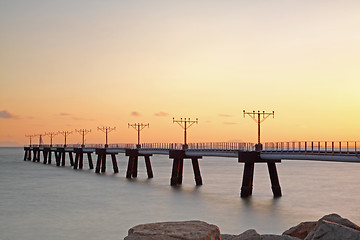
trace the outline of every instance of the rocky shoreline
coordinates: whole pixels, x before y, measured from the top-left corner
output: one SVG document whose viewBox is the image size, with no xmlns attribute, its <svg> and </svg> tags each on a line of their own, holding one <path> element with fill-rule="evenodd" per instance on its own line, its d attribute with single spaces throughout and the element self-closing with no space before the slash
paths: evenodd
<svg viewBox="0 0 360 240">
<path fill-rule="evenodd" d="M 128 236 L 123 239 L 126 240 L 153 240 L 157 239 L 168 240 L 300 240 L 360 240 L 360 227 L 356 224 L 345 218 L 343 218 L 339 215 L 334 213 L 332 214 L 326 215 L 317 221 L 303 222 L 287 230 L 281 235 L 266 234 L 262 235 L 258 233 L 253 229 L 248 230 L 238 235 L 221 234 L 219 228 L 215 225 L 200 221 L 163 222 L 157 223 L 141 224 L 129 229 Z"/>
</svg>

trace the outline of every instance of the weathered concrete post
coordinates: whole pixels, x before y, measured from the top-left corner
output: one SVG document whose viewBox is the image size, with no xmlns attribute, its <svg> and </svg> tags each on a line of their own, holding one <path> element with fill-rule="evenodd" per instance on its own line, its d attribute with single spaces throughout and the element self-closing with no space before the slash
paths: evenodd
<svg viewBox="0 0 360 240">
<path fill-rule="evenodd" d="M 186 151 L 185 149 L 183 150 L 170 150 L 169 153 L 169 158 L 173 158 L 173 165 L 171 178 L 170 183 L 171 186 L 181 185 L 182 184 L 183 174 L 183 169 L 184 159 L 191 159 L 192 161 L 193 168 L 194 172 L 194 176 L 196 184 L 197 186 L 202 185 L 202 181 L 199 164 L 198 159 L 200 159 L 203 157 L 199 156 L 190 156 L 186 155 Z"/>
</svg>

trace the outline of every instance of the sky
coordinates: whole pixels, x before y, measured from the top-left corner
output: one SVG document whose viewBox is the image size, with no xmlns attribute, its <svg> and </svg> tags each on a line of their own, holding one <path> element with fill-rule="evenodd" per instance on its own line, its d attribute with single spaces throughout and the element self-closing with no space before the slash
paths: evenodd
<svg viewBox="0 0 360 240">
<path fill-rule="evenodd" d="M 20 146 L 29 143 L 28 135 L 62 131 L 74 131 L 68 138 L 68 143 L 81 143 L 81 137 L 74 129 L 92 129 L 86 137 L 86 143 L 104 143 L 105 135 L 97 127 L 117 127 L 109 136 L 109 143 L 136 143 L 137 137 L 135 130 L 128 127 L 128 123 L 149 123 L 150 127 L 142 130 L 142 142 L 183 142 L 183 130 L 172 120 L 183 118 L 199 119 L 198 124 L 191 127 L 188 133 L 188 142 L 217 142 L 230 141 L 257 142 L 257 127 L 250 117 L 243 117 L 243 110 L 275 112 L 275 118 L 269 118 L 261 124 L 262 142 L 281 141 L 359 141 L 360 125 L 360 1 L 334 0 L 301 1 L 291 0 L 236 0 L 219 1 L 211 0 L 115 0 L 94 1 L 90 0 L 32 0 L 0 0 L 0 146 Z M 54 143 L 62 144 L 65 138 L 60 135 L 54 137 Z M 44 143 L 50 143 L 50 137 L 43 137 Z"/>
</svg>

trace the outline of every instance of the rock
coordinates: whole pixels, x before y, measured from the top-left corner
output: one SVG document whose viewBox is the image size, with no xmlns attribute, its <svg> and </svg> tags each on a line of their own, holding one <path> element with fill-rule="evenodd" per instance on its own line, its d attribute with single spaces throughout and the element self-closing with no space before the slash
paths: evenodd
<svg viewBox="0 0 360 240">
<path fill-rule="evenodd" d="M 301 239 L 305 239 L 309 233 L 313 231 L 318 223 L 315 221 L 312 222 L 303 222 L 289 229 L 282 234 L 282 235 L 286 235 L 295 237 Z"/>
<path fill-rule="evenodd" d="M 260 240 L 260 234 L 259 234 L 255 231 L 257 230 L 251 229 L 249 230 L 248 230 L 239 235 L 220 235 L 222 236 L 222 240 Z"/>
<path fill-rule="evenodd" d="M 284 235 L 261 235 L 261 240 L 298 240 L 300 239 L 295 237 Z"/>
<path fill-rule="evenodd" d="M 227 238 L 222 238 L 222 240 L 298 240 L 298 238 L 295 238 L 290 236 L 272 235 L 261 235 L 257 233 L 254 229 L 250 229 L 239 235 L 228 235 L 224 236 Z"/>
<path fill-rule="evenodd" d="M 355 230 L 351 228 L 335 223 L 324 220 L 319 220 L 318 224 L 315 230 L 304 239 L 307 240 L 360 240 L 360 231 Z"/>
<path fill-rule="evenodd" d="M 345 218 L 343 218 L 339 215 L 334 213 L 332 214 L 326 215 L 319 220 L 324 220 L 335 223 L 351 228 L 356 230 L 360 231 L 360 227 L 354 223 Z"/>
<path fill-rule="evenodd" d="M 123 239 L 125 240 L 152 240 L 156 239 L 167 240 L 221 240 L 219 228 L 215 225 L 212 225 L 205 222 L 199 221 L 184 221 L 180 222 L 165 222 L 153 223 L 138 225 L 128 230 L 128 236 Z"/>
</svg>

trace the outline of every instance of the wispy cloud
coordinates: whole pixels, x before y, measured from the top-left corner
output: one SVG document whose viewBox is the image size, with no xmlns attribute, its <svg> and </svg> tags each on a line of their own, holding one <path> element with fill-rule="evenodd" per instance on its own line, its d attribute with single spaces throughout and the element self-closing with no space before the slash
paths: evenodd
<svg viewBox="0 0 360 240">
<path fill-rule="evenodd" d="M 94 121 L 94 119 L 85 118 L 76 116 L 76 115 L 70 113 L 66 113 L 62 112 L 62 113 L 57 114 L 62 117 L 68 117 L 72 119 L 72 120 L 79 121 Z"/>
<path fill-rule="evenodd" d="M 140 112 L 134 111 L 132 113 L 131 111 L 131 116 L 139 116 L 142 114 L 138 113 Z"/>
<path fill-rule="evenodd" d="M 11 119 L 13 119 L 18 118 L 16 116 L 5 110 L 1 110 L 3 111 L 0 111 L 0 118 Z"/>
<path fill-rule="evenodd" d="M 232 115 L 224 114 L 218 114 L 219 117 L 232 117 Z"/>
<path fill-rule="evenodd" d="M 160 117 L 165 117 L 169 115 L 168 113 L 164 112 L 157 112 L 159 113 L 155 113 L 154 115 Z"/>
<path fill-rule="evenodd" d="M 239 123 L 233 122 L 223 122 L 223 124 L 228 125 L 234 125 Z"/>
</svg>

